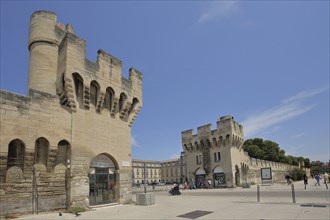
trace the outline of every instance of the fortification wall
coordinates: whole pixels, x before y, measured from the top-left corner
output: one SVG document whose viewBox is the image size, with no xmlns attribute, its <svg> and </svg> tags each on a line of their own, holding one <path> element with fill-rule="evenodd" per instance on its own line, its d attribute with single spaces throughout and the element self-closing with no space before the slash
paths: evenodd
<svg viewBox="0 0 330 220">
<path fill-rule="evenodd" d="M 88 176 L 91 171 L 90 166 L 93 159 L 100 154 L 106 155 L 115 165 L 114 169 L 116 192 L 116 200 L 121 203 L 130 202 L 132 194 L 131 187 L 131 126 L 142 107 L 142 74 L 134 68 L 130 68 L 128 80 L 122 76 L 122 62 L 118 59 L 102 50 L 97 51 L 97 59 L 95 63 L 86 59 L 86 42 L 75 34 L 72 26 L 68 24 L 65 26 L 59 23 L 54 12 L 38 11 L 33 13 L 30 20 L 29 46 L 30 54 L 29 77 L 29 96 L 18 95 L 1 90 L 1 104 L 0 177 L 2 198 L 8 198 L 12 193 L 23 201 L 31 195 L 32 191 L 27 190 L 33 183 L 33 167 L 41 163 L 45 166 L 40 173 L 40 186 L 45 193 L 40 195 L 44 206 L 50 209 L 63 208 L 64 203 L 68 208 L 74 204 L 85 206 L 85 200 L 89 195 L 90 189 Z M 11 201 L 4 199 L 1 204 L 2 213 L 28 210 L 32 207 L 30 203 L 24 206 L 11 197 Z M 21 170 L 23 177 L 13 175 L 12 181 L 8 182 L 7 174 L 12 172 L 13 167 Z M 57 165 L 62 163 L 65 168 L 64 176 L 57 173 Z M 58 190 L 53 188 L 54 184 L 63 187 L 63 177 L 65 184 L 65 189 Z M 40 211 L 46 210 L 40 205 Z M 10 187 L 14 187 L 16 191 L 12 191 Z M 61 190 L 64 194 L 57 194 Z"/>
<path fill-rule="evenodd" d="M 193 134 L 193 129 L 187 130 L 182 132 L 182 147 L 186 154 L 188 174 L 189 178 L 194 178 L 197 169 L 201 168 L 205 170 L 205 178 L 210 179 L 214 179 L 214 171 L 216 168 L 223 171 L 225 178 L 222 180 L 226 182 L 226 187 L 231 187 L 240 186 L 242 183 L 249 182 L 261 183 L 260 172 L 260 168 L 271 167 L 274 181 L 281 181 L 285 179 L 285 175 L 296 166 L 268 161 L 261 160 L 249 157 L 248 153 L 244 151 L 242 147 L 244 142 L 243 126 L 234 121 L 233 116 L 222 116 L 217 122 L 217 129 L 213 130 L 212 131 L 211 124 L 198 127 L 197 134 Z M 202 162 L 198 163 L 198 157 L 203 158 Z M 221 157 L 219 161 L 219 156 Z"/>
</svg>

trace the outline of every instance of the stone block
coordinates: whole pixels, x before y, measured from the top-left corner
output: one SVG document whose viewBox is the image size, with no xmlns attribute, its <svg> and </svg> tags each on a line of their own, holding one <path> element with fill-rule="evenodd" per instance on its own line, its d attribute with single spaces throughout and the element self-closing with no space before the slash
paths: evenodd
<svg viewBox="0 0 330 220">
<path fill-rule="evenodd" d="M 242 186 L 242 188 L 250 188 L 250 183 L 243 183 Z"/>
<path fill-rule="evenodd" d="M 151 193 L 138 193 L 140 194 L 136 194 L 136 205 L 141 205 L 146 206 L 155 204 L 155 195 Z"/>
</svg>

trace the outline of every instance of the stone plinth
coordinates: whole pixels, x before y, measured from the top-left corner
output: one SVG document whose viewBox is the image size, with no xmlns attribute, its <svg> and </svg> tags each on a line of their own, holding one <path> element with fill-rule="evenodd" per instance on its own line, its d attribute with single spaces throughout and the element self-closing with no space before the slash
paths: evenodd
<svg viewBox="0 0 330 220">
<path fill-rule="evenodd" d="M 155 204 L 155 195 L 151 193 L 138 193 L 140 194 L 136 194 L 136 205 L 141 205 L 146 206 Z"/>
</svg>

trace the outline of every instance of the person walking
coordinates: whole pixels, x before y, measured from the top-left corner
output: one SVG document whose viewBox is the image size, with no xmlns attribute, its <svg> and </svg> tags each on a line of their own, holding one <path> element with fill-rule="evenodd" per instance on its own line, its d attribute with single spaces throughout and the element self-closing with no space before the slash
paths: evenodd
<svg viewBox="0 0 330 220">
<path fill-rule="evenodd" d="M 291 183 L 291 177 L 288 175 L 286 175 L 285 178 L 287 181 L 287 185 L 290 185 Z"/>
<path fill-rule="evenodd" d="M 304 182 L 305 189 L 304 187 L 305 191 L 306 189 L 306 187 L 308 183 L 308 178 L 306 174 L 304 174 L 303 176 Z"/>
<path fill-rule="evenodd" d="M 192 177 L 191 182 L 191 189 L 195 189 L 196 191 L 196 185 L 194 179 Z"/>
<path fill-rule="evenodd" d="M 328 189 L 327 180 L 328 182 L 329 175 L 325 172 L 322 177 L 323 177 L 324 183 L 326 185 L 326 189 Z"/>
<path fill-rule="evenodd" d="M 184 190 L 188 190 L 188 184 L 186 180 L 184 183 Z"/>
<path fill-rule="evenodd" d="M 212 183 L 211 179 L 208 179 L 207 184 L 208 184 L 207 188 L 209 189 L 213 189 Z"/>
<path fill-rule="evenodd" d="M 316 181 L 315 186 L 317 185 L 320 186 L 320 178 L 321 178 L 319 174 L 315 175 L 315 177 Z"/>
</svg>

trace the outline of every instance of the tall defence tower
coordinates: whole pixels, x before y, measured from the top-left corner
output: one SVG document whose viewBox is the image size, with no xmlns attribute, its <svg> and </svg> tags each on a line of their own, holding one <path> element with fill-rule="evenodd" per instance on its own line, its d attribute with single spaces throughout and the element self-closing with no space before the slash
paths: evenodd
<svg viewBox="0 0 330 220">
<path fill-rule="evenodd" d="M 30 53 L 29 70 L 28 89 L 34 89 L 39 91 L 48 93 L 54 95 L 56 94 L 56 86 L 55 86 L 57 70 L 58 54 L 58 46 L 60 41 L 63 37 L 62 31 L 56 31 L 56 29 L 61 29 L 56 24 L 57 17 L 55 13 L 46 11 L 36 11 L 31 15 L 30 22 L 30 28 L 29 35 L 28 46 Z"/>
</svg>

